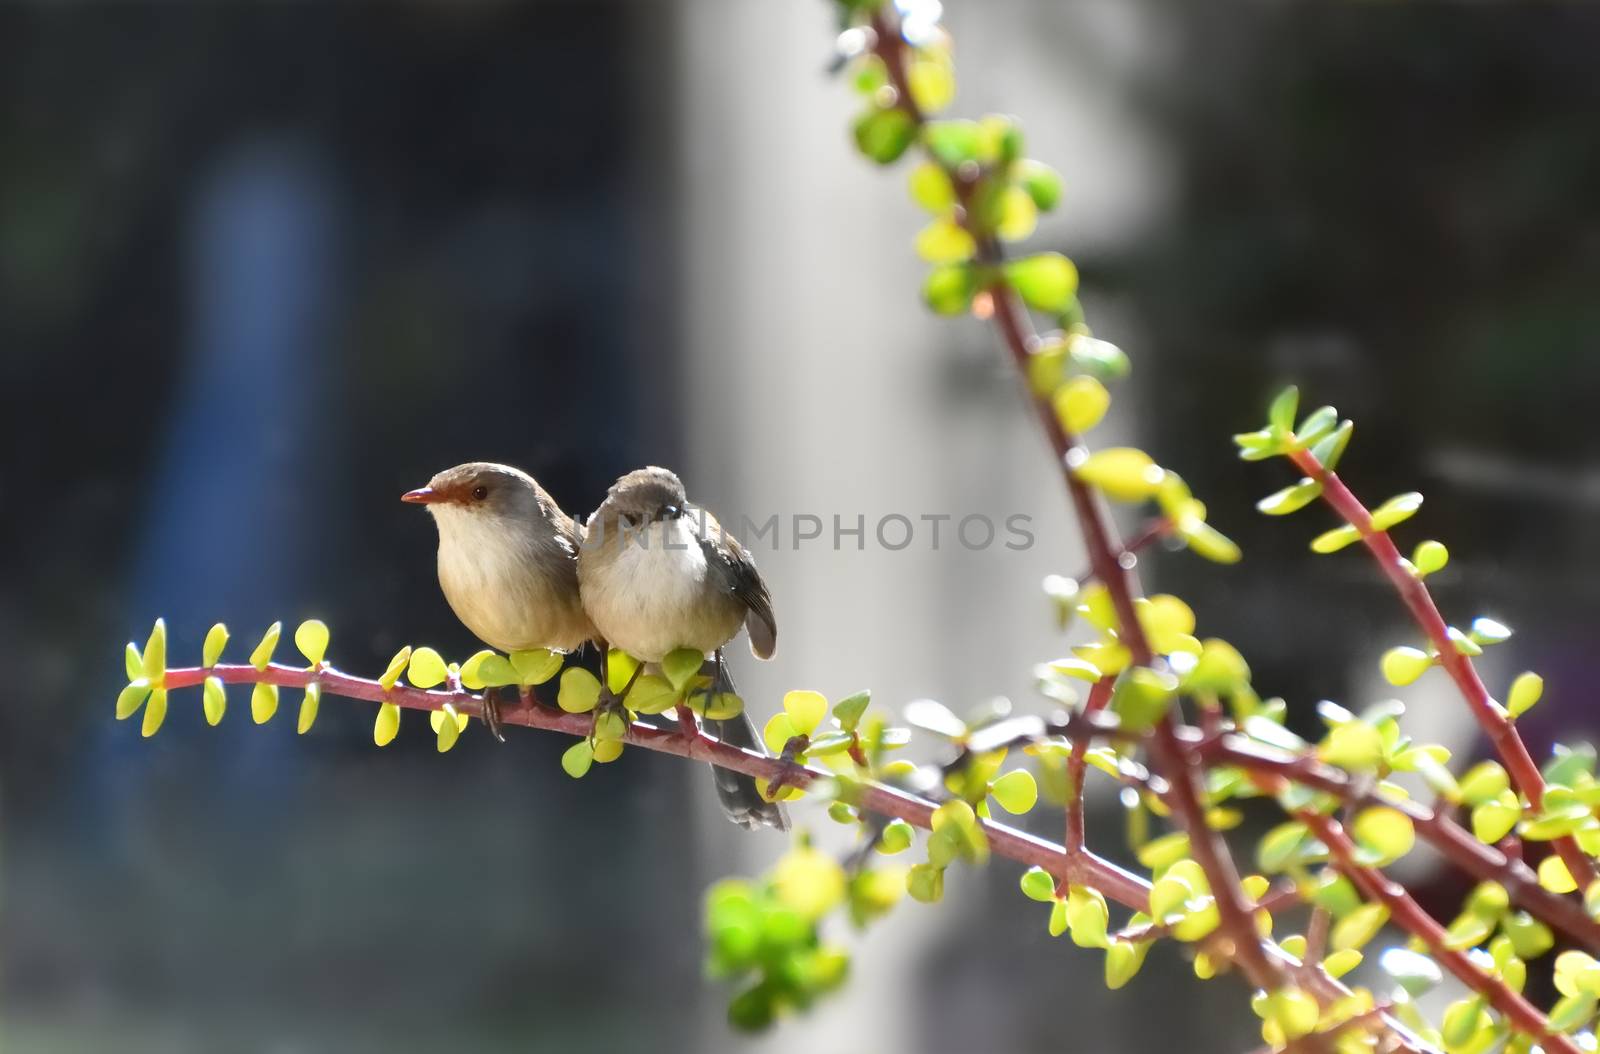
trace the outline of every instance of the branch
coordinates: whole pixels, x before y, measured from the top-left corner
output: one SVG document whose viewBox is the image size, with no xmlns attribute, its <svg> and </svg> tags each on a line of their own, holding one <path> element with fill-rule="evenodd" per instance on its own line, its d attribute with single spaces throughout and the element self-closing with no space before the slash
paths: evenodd
<svg viewBox="0 0 1600 1054">
<path fill-rule="evenodd" d="M 1172 786 L 1173 812 L 1190 839 L 1192 853 L 1206 875 L 1219 911 L 1219 928 L 1234 948 L 1233 956 L 1252 984 L 1273 990 L 1283 984 L 1283 971 L 1269 959 L 1255 928 L 1234 862 L 1221 835 L 1207 824 L 1200 800 L 1200 777 L 1179 743 L 1170 713 L 1156 728 L 1150 752 Z M 1030 391 L 1030 399 L 1050 443 L 1082 532 L 1093 574 L 1107 588 L 1116 614 L 1119 641 L 1129 650 L 1133 665 L 1150 666 L 1155 658 L 1137 616 L 1132 571 L 1118 559 L 1124 550 L 1096 494 L 1071 468 L 1083 451 L 1077 436 L 1070 434 L 1049 402 Z M 943 166 L 962 206 L 962 220 L 977 243 L 979 260 L 993 266 L 994 276 L 986 289 L 992 320 L 1026 386 L 1030 349 L 1037 340 L 1029 315 L 999 269 L 1005 254 L 997 239 L 972 221 L 972 201 L 984 172 Z M 884 5 L 873 13 L 874 46 L 898 95 L 897 104 L 919 128 L 926 123 L 910 91 L 905 44 L 897 19 Z"/>
<path fill-rule="evenodd" d="M 1513 782 L 1534 809 L 1542 809 L 1545 787 L 1543 776 L 1512 721 L 1492 699 L 1469 657 L 1459 652 L 1449 635 L 1447 625 L 1424 582 L 1408 570 L 1403 558 L 1387 531 L 1374 529 L 1370 512 L 1334 471 L 1327 470 L 1310 451 L 1302 449 L 1291 451 L 1288 457 L 1309 478 L 1322 484 L 1322 499 L 1349 524 L 1360 532 L 1361 538 L 1436 651 L 1442 665 L 1463 696 L 1478 723 L 1504 763 Z M 1593 862 L 1570 835 L 1555 840 L 1554 847 L 1580 889 L 1586 889 L 1598 876 Z"/>
<path fill-rule="evenodd" d="M 1344 771 L 1306 757 L 1277 752 L 1236 735 L 1227 735 L 1203 741 L 1198 748 L 1202 759 L 1233 765 L 1252 773 L 1284 779 L 1334 795 L 1347 805 L 1388 807 L 1407 816 L 1421 836 L 1450 861 L 1475 878 L 1498 883 L 1506 889 L 1512 900 L 1573 940 L 1600 952 L 1600 924 L 1572 900 L 1552 893 L 1539 885 L 1536 874 L 1525 863 L 1485 844 L 1444 813 L 1430 809 L 1419 802 L 1379 792 L 1373 786 L 1359 787 Z"/>
<path fill-rule="evenodd" d="M 1550 1030 L 1543 1014 L 1524 998 L 1501 980 L 1486 973 L 1476 966 L 1466 953 L 1449 947 L 1445 928 L 1418 905 L 1403 888 L 1375 869 L 1356 863 L 1356 848 L 1337 820 L 1309 811 L 1301 811 L 1295 814 L 1329 850 L 1339 869 L 1371 900 L 1383 903 L 1390 910 L 1390 917 L 1425 945 L 1433 958 L 1442 964 L 1464 984 L 1480 995 L 1519 1030 L 1532 1036 L 1548 1051 L 1558 1054 L 1579 1054 L 1579 1048 L 1568 1036 Z"/>
<path fill-rule="evenodd" d="M 426 690 L 398 684 L 386 691 L 379 682 L 350 675 L 325 666 L 315 671 L 273 663 L 260 670 L 246 664 L 168 669 L 165 684 L 169 690 L 201 684 L 208 675 L 230 684 L 265 683 L 297 689 L 316 681 L 326 694 L 395 705 L 404 709 L 439 711 L 448 703 L 462 713 L 483 718 L 483 697 L 466 691 Z M 979 820 L 994 852 L 1017 862 L 1044 868 L 1059 880 L 1092 888 L 1133 910 L 1147 910 L 1150 886 L 1143 879 L 1088 851 L 1069 854 L 1062 847 L 992 820 Z M 638 747 L 701 761 L 764 780 L 804 788 L 820 780 L 834 780 L 835 773 L 796 764 L 721 742 L 704 735 L 685 735 L 679 727 L 664 728 L 633 721 L 623 740 Z M 569 713 L 536 703 L 530 699 L 500 704 L 500 723 L 557 732 L 580 738 L 592 735 L 594 715 Z M 885 818 L 900 818 L 920 828 L 930 829 L 937 803 L 880 783 L 863 781 L 858 805 Z"/>
</svg>

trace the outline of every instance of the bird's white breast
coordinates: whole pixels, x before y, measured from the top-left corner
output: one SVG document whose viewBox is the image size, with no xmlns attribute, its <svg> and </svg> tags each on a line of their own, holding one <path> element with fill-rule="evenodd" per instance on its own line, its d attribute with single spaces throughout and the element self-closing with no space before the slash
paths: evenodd
<svg viewBox="0 0 1600 1054">
<path fill-rule="evenodd" d="M 644 661 L 657 661 L 674 649 L 687 646 L 706 653 L 722 645 L 737 632 L 740 622 L 736 611 L 730 621 L 716 584 L 708 580 L 711 572 L 690 516 L 651 524 L 644 532 L 629 532 L 604 545 L 605 552 L 585 553 L 579 560 L 584 604 L 599 633 L 613 645 Z"/>
<path fill-rule="evenodd" d="M 521 531 L 509 530 L 490 516 L 439 505 L 434 509 L 439 525 L 438 571 L 441 587 L 451 607 L 471 632 L 490 645 L 504 651 L 541 647 L 567 651 L 582 642 L 583 635 L 560 598 L 551 594 L 551 583 L 538 571 L 537 556 Z"/>
</svg>

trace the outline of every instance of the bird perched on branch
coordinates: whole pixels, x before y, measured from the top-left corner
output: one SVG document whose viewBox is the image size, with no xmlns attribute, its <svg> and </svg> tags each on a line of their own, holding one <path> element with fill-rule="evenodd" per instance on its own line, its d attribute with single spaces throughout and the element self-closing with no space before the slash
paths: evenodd
<svg viewBox="0 0 1600 1054">
<path fill-rule="evenodd" d="M 646 663 L 657 663 L 675 649 L 689 648 L 712 656 L 712 680 L 707 699 L 729 685 L 721 649 L 744 627 L 748 632 L 752 651 L 758 658 L 769 659 L 776 647 L 776 626 L 769 593 L 748 553 L 708 512 L 688 501 L 682 481 L 668 469 L 649 466 L 621 477 L 586 523 L 587 537 L 578 554 L 578 579 L 583 605 L 603 641 Z M 787 817 L 781 805 L 763 799 L 752 777 L 713 767 L 719 798 L 728 817 L 741 826 L 787 828 Z M 749 717 L 742 713 L 732 719 L 704 721 L 706 728 L 722 741 L 761 752 L 764 748 Z"/>
<path fill-rule="evenodd" d="M 596 633 L 580 601 L 576 560 L 582 529 L 530 475 L 511 466 L 473 461 L 437 473 L 424 487 L 404 493 L 401 500 L 426 506 L 439 529 L 438 576 L 446 600 L 461 622 L 483 642 L 503 652 L 541 648 L 566 653 L 593 639 Z M 492 690 L 485 692 L 485 721 L 497 738 L 503 740 Z"/>
</svg>

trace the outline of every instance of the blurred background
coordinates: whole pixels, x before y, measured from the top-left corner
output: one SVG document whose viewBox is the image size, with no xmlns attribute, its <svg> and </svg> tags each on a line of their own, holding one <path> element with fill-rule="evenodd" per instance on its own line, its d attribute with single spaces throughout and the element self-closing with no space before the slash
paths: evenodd
<svg viewBox="0 0 1600 1054">
<path fill-rule="evenodd" d="M 558 737 L 518 733 L 500 747 L 475 728 L 445 757 L 415 713 L 388 750 L 371 745 L 371 708 L 330 698 L 312 735 L 297 739 L 291 714 L 255 728 L 240 689 L 215 730 L 186 692 L 154 740 L 111 718 L 123 645 L 166 616 L 174 662 L 193 661 L 212 621 L 227 621 L 241 655 L 271 620 L 326 619 L 336 666 L 373 675 L 402 643 L 431 643 L 458 660 L 477 648 L 437 594 L 432 524 L 396 497 L 447 465 L 479 457 L 523 465 L 579 515 L 627 468 L 666 463 L 723 518 L 1029 514 L 1038 542 L 1029 550 L 808 545 L 755 548 L 784 629 L 778 659 L 759 668 L 738 647 L 733 669 L 759 716 L 792 686 L 970 708 L 997 694 L 1036 709 L 1029 667 L 1064 650 L 1037 583 L 1084 562 L 1044 449 L 984 328 L 923 313 L 904 170 L 877 171 L 850 151 L 851 92 L 825 76 L 834 15 L 821 0 L 577 0 L 523 3 L 0 5 L 0 495 L 0 667 L 10 672 L 0 726 L 0 1035 L 9 1051 L 497 1051 L 1076 1051 L 1245 1050 L 1255 1037 L 1242 1002 L 1219 1014 L 1167 948 L 1127 990 L 1104 992 L 1099 958 L 1052 942 L 1008 865 L 955 875 L 943 910 L 907 903 L 858 942 L 854 982 L 815 1012 L 757 1040 L 729 1033 L 724 990 L 701 979 L 700 892 L 715 877 L 767 867 L 785 843 L 724 824 L 700 768 L 636 751 L 576 784 L 560 772 Z M 1492 614 L 1520 631 L 1481 666 L 1493 689 L 1526 667 L 1546 674 L 1548 701 L 1523 725 L 1535 751 L 1593 730 L 1591 655 L 1599 617 L 1600 442 L 1590 425 L 1600 374 L 1592 336 L 1600 319 L 1600 81 L 1592 73 L 1600 13 L 1573 5 L 1188 5 L 1140 0 L 951 0 L 962 114 L 1013 111 L 1070 189 L 1037 241 L 1079 261 L 1090 319 L 1136 363 L 1101 442 L 1137 441 L 1185 476 L 1248 556 L 1234 569 L 1158 552 L 1141 564 L 1147 586 L 1180 592 L 1305 722 L 1320 697 L 1358 706 L 1384 696 L 1376 655 L 1413 637 L 1394 599 L 1362 560 L 1308 557 L 1323 516 L 1270 523 L 1251 508 L 1283 475 L 1234 460 L 1228 435 L 1258 425 L 1268 394 L 1289 379 L 1358 421 L 1345 475 L 1370 499 L 1420 488 L 1429 504 L 1401 540 L 1441 537 L 1455 555 L 1436 592 L 1455 622 Z M 1421 733 L 1478 751 L 1461 708 L 1430 677 L 1405 693 Z M 1100 848 L 1120 852 L 1116 803 L 1098 799 L 1090 824 Z"/>
</svg>

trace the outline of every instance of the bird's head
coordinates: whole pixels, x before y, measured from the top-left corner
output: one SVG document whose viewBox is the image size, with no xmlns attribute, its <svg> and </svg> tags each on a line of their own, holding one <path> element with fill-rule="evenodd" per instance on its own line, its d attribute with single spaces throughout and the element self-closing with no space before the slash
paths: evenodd
<svg viewBox="0 0 1600 1054">
<path fill-rule="evenodd" d="M 443 528 L 446 523 L 467 521 L 484 522 L 499 519 L 528 519 L 541 513 L 541 491 L 536 481 L 526 473 L 507 465 L 483 462 L 470 462 L 439 472 L 425 486 L 402 494 L 402 501 L 426 506 Z"/>
<path fill-rule="evenodd" d="M 619 479 L 610 489 L 607 500 L 622 525 L 631 528 L 679 518 L 683 515 L 688 503 L 683 484 L 676 474 L 667 469 L 653 466 L 631 472 Z"/>
</svg>

